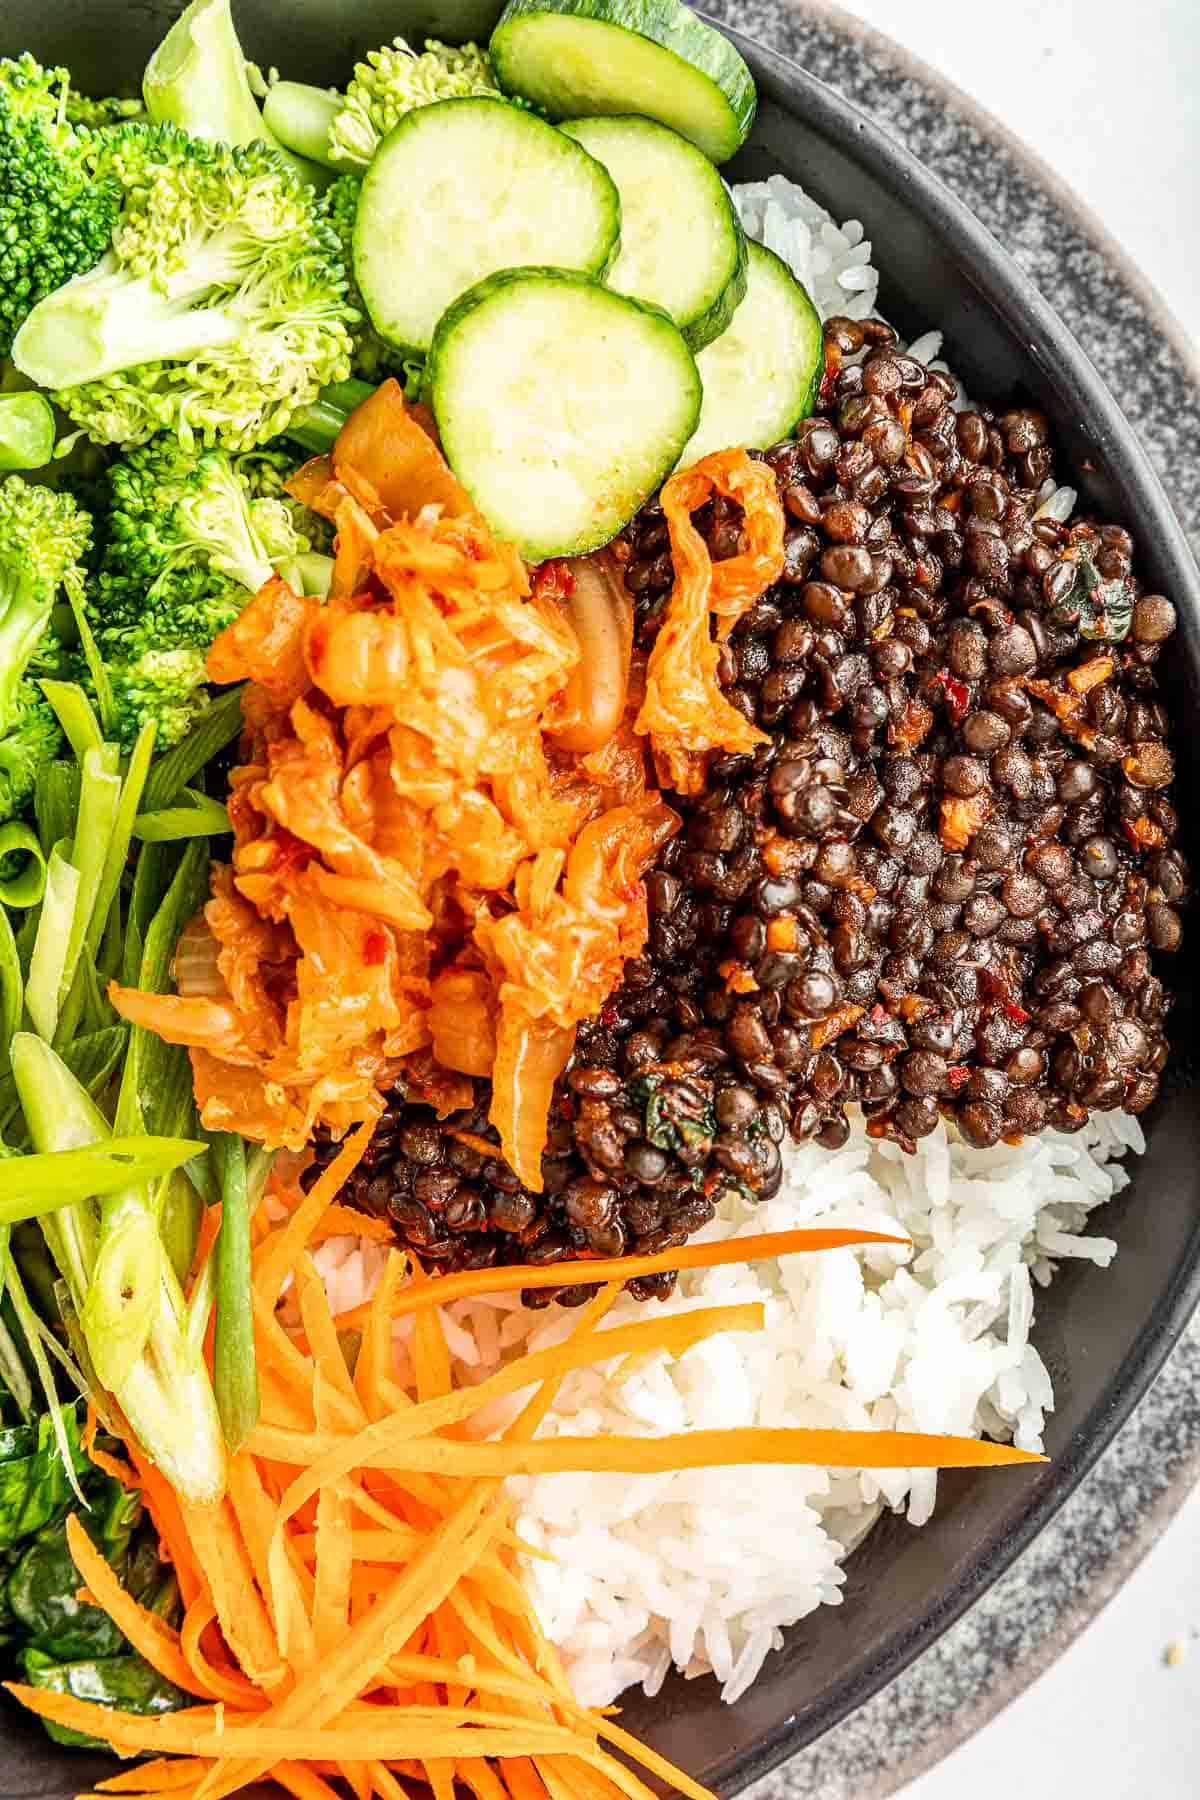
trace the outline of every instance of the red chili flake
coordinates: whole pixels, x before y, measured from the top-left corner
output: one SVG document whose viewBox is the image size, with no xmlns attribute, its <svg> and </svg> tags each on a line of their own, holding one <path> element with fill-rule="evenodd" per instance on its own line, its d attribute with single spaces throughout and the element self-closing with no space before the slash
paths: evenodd
<svg viewBox="0 0 1200 1800">
<path fill-rule="evenodd" d="M 560 559 L 552 559 L 544 562 L 535 570 L 532 579 L 532 591 L 538 599 L 560 601 L 571 597 L 575 589 L 575 576 L 567 563 Z"/>
<path fill-rule="evenodd" d="M 1004 1003 L 1003 1009 L 1007 1017 L 1015 1023 L 1023 1025 L 1028 1022 L 1031 1016 L 1027 1011 L 1015 1002 L 1009 1001 Z"/>
<path fill-rule="evenodd" d="M 942 687 L 951 722 L 957 725 L 966 714 L 970 703 L 970 692 L 966 685 L 952 676 L 948 669 L 941 669 L 935 678 L 935 684 Z"/>
<path fill-rule="evenodd" d="M 563 1119 L 570 1120 L 574 1118 L 576 1109 L 573 1101 L 568 1096 L 563 1096 L 559 1101 L 557 1110 Z"/>
<path fill-rule="evenodd" d="M 952 1091 L 956 1092 L 969 1080 L 970 1070 L 966 1065 L 954 1065 L 948 1068 L 946 1079 Z"/>
<path fill-rule="evenodd" d="M 363 939 L 362 950 L 364 964 L 368 966 L 379 966 L 386 960 L 388 944 L 386 933 L 378 929 L 372 929 L 367 932 Z"/>
<path fill-rule="evenodd" d="M 610 1028 L 615 1024 L 618 1015 L 616 1006 L 610 1002 L 602 1008 L 599 1015 L 600 1022 L 605 1028 Z"/>
</svg>

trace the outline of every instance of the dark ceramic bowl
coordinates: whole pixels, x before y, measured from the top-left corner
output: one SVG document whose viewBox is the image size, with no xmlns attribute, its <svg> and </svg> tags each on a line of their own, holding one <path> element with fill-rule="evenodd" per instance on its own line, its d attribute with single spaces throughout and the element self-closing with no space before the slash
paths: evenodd
<svg viewBox="0 0 1200 1800">
<path fill-rule="evenodd" d="M 1052 1461 L 1043 1471 L 943 1478 L 937 1517 L 921 1532 L 888 1515 L 851 1559 L 844 1604 L 803 1622 L 736 1708 L 722 1707 L 713 1681 L 673 1682 L 655 1702 L 631 1698 L 624 1721 L 697 1777 L 729 1794 L 817 1737 L 892 1678 L 977 1598 L 1063 1503 L 1147 1389 L 1200 1295 L 1200 1116 L 1196 1104 L 1193 962 L 1190 954 L 1176 961 L 1175 1061 L 1132 1186 L 1111 1209 L 1103 1227 L 1121 1242 L 1120 1258 L 1110 1273 L 1085 1264 L 1067 1267 L 1038 1307 L 1037 1342 L 1054 1378 L 1058 1407 L 1046 1431 Z M 1090 505 L 1135 533 L 1144 577 L 1176 600 L 1184 626 L 1167 675 L 1177 720 L 1194 718 L 1200 679 L 1200 583 L 1179 526 L 1129 427 L 1086 357 L 1028 280 L 959 201 L 865 117 L 798 67 L 738 39 L 759 83 L 760 111 L 752 138 L 730 173 L 745 179 L 778 170 L 801 181 L 837 214 L 862 218 L 884 278 L 880 307 L 913 335 L 936 324 L 947 332 L 947 355 L 974 395 L 999 401 L 1017 394 L 1035 399 L 1051 416 Z M 457 39 L 486 35 L 499 7 L 491 0 L 234 0 L 248 54 L 301 79 L 343 78 L 353 58 L 398 31 Z M 158 0 L 2 0 L 0 55 L 30 48 L 44 60 L 64 60 L 87 92 L 134 91 L 146 58 L 180 7 Z M 104 1771 L 99 1761 L 52 1747 L 27 1717 L 7 1714 L 0 1760 L 0 1793 L 66 1800 Z M 1184 818 L 1200 767 L 1200 734 L 1178 731 Z"/>
</svg>

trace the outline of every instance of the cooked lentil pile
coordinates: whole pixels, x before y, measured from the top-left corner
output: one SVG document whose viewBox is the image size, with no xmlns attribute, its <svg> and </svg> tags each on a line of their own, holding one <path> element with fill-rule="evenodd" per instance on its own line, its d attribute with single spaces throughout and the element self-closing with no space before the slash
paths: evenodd
<svg viewBox="0 0 1200 1800">
<path fill-rule="evenodd" d="M 954 411 L 955 383 L 900 352 L 889 326 L 835 319 L 826 325 L 827 375 L 818 411 L 767 456 L 789 519 L 785 576 L 737 624 L 721 655 L 725 692 L 772 740 L 753 756 L 721 759 L 649 878 L 650 942 L 598 1019 L 584 1025 L 555 1107 L 542 1196 L 528 1192 L 502 1163 L 450 1134 L 488 1137 L 486 1083 L 477 1083 L 478 1106 L 445 1122 L 395 1096 L 348 1196 L 360 1207 L 393 1218 L 398 1236 L 438 1269 L 659 1250 L 679 1243 L 710 1219 L 718 1192 L 732 1182 L 765 1199 L 779 1188 L 784 1135 L 836 1148 L 847 1137 L 846 1105 L 861 1105 L 872 1131 L 910 1148 L 946 1115 L 979 1147 L 1042 1128 L 1079 1129 L 1093 1109 L 1146 1109 L 1165 1065 L 1167 994 L 1151 958 L 1178 948 L 1189 881 L 1169 792 L 1174 766 L 1154 668 L 1177 622 L 1169 599 L 1141 591 L 1130 536 L 1118 526 L 1062 522 L 1041 509 L 1043 484 L 1058 477 L 1046 421 L 1035 409 Z M 650 504 L 620 546 L 642 645 L 650 643 L 674 579 L 666 522 Z M 715 560 L 738 550 L 739 510 L 718 498 L 697 515 Z M 642 1296 L 670 1291 L 669 1275 L 633 1284 Z"/>
</svg>

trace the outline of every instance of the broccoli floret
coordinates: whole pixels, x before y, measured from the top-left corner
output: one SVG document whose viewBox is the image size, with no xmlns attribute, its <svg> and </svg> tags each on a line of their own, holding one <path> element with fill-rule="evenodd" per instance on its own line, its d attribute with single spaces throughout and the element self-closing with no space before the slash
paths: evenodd
<svg viewBox="0 0 1200 1800">
<path fill-rule="evenodd" d="M 44 69 L 28 53 L 16 60 L 0 60 L 0 356 L 8 354 L 18 329 L 36 304 L 74 276 L 93 267 L 107 249 L 117 214 L 117 185 L 91 168 L 92 136 L 68 121 L 66 109 L 69 77 L 65 68 Z"/>
<path fill-rule="evenodd" d="M 152 718 L 156 725 L 155 748 L 160 751 L 180 742 L 209 702 L 205 668 L 205 650 L 199 646 L 183 645 L 173 649 L 149 650 L 131 662 L 107 667 L 114 701 L 109 733 L 125 752 L 131 750 L 144 724 Z"/>
<path fill-rule="evenodd" d="M 189 447 L 197 441 L 245 450 L 278 435 L 325 383 L 348 375 L 355 310 L 349 303 L 339 245 L 321 200 L 264 143 L 236 147 L 193 139 L 173 126 L 134 123 L 98 133 L 89 141 L 97 180 L 116 183 L 121 205 L 109 248 L 94 269 L 70 281 L 36 305 L 13 341 L 13 360 L 22 372 L 49 390 L 94 441 L 138 445 L 160 431 L 171 430 Z"/>
<path fill-rule="evenodd" d="M 14 474 L 0 483 L 0 734 L 9 732 L 20 711 L 19 691 L 22 679 L 36 657 L 44 668 L 46 657 L 44 641 L 56 601 L 65 590 L 82 595 L 85 562 L 91 538 L 91 521 L 69 494 L 25 481 Z"/>
<path fill-rule="evenodd" d="M 36 682 L 28 678 L 18 683 L 12 720 L 6 733 L 0 737 L 0 823 L 27 812 L 32 803 L 36 779 L 40 769 L 56 758 L 63 746 L 63 733 L 56 716 Z"/>
<path fill-rule="evenodd" d="M 277 572 L 303 588 L 296 562 L 330 546 L 329 527 L 286 493 L 284 483 L 295 470 L 294 460 L 281 451 L 263 450 L 232 456 L 218 449 L 190 452 L 174 437 L 160 436 L 115 462 L 107 472 L 111 498 L 106 549 L 87 596 L 89 622 L 110 674 L 116 710 L 114 735 L 128 748 L 148 717 L 156 719 L 160 749 L 181 736 L 206 700 L 204 656 L 216 635 L 237 616 L 254 593 Z"/>
<path fill-rule="evenodd" d="M 66 119 L 73 125 L 81 125 L 91 130 L 98 130 L 146 117 L 146 109 L 141 99 L 112 97 L 95 99 L 72 90 L 68 94 L 66 104 Z"/>
<path fill-rule="evenodd" d="M 400 36 L 391 44 L 369 53 L 367 60 L 356 65 L 343 106 L 330 127 L 329 150 L 331 161 L 365 167 L 373 158 L 380 142 L 406 112 L 441 100 L 479 95 L 503 98 L 487 53 L 472 43 L 458 49 L 427 39 L 423 53 L 417 54 Z"/>
</svg>

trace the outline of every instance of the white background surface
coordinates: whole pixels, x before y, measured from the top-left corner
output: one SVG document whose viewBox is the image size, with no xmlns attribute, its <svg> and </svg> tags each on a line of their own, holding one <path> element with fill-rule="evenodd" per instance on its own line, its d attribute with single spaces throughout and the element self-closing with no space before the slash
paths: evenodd
<svg viewBox="0 0 1200 1800">
<path fill-rule="evenodd" d="M 955 82 L 1032 147 L 1088 203 L 1167 299 L 1179 320 L 1193 336 L 1200 336 L 1200 7 L 1195 0 L 839 0 L 844 9 L 893 38 Z"/>
<path fill-rule="evenodd" d="M 850 12 L 893 37 L 959 85 L 1035 149 L 1090 205 L 1164 296 L 1187 332 L 1200 338 L 1200 5 L 1197 0 L 841 0 Z M 990 1725 L 907 1791 L 903 1800 L 1185 1800 L 1200 1797 L 1200 1499 L 1199 1495 L 1188 1504 L 1126 1587 L 1056 1665 Z M 1183 1661 L 1168 1667 L 1164 1654 L 1171 1642 L 1183 1646 Z"/>
</svg>

